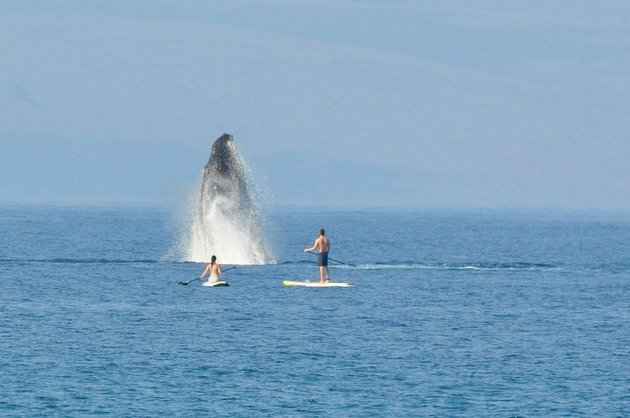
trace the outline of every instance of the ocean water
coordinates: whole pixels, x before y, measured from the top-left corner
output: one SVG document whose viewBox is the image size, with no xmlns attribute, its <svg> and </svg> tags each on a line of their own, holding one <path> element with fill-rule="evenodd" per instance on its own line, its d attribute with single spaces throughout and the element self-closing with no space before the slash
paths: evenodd
<svg viewBox="0 0 630 418">
<path fill-rule="evenodd" d="M 176 216 L 165 210 L 141 208 L 36 208 L 0 207 L 0 416 L 172 416 L 253 417 L 494 416 L 499 417 L 566 416 L 577 417 L 630 416 L 630 217 L 625 214 L 497 211 L 328 211 L 284 210 L 271 213 L 267 230 L 278 264 L 239 268 L 224 275 L 232 287 L 208 288 L 175 284 L 198 276 L 202 265 L 179 262 L 172 254 L 178 238 Z M 351 289 L 287 289 L 280 286 L 283 279 L 317 279 L 313 257 L 302 252 L 323 225 L 333 242 L 332 257 L 356 266 L 339 265 L 331 270 L 334 279 L 353 282 Z"/>
</svg>

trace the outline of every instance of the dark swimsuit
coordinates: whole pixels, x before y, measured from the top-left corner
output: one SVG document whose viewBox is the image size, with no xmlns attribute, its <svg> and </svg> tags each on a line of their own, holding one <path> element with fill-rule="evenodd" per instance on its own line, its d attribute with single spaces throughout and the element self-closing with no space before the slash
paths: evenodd
<svg viewBox="0 0 630 418">
<path fill-rule="evenodd" d="M 318 263 L 320 267 L 327 267 L 328 265 L 328 252 L 322 252 L 318 254 Z"/>
</svg>

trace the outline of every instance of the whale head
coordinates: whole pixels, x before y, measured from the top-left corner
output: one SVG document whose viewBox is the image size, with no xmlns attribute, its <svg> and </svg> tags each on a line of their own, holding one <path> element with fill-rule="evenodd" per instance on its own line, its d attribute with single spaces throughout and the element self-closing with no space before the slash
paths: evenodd
<svg viewBox="0 0 630 418">
<path fill-rule="evenodd" d="M 239 170 L 241 166 L 236 148 L 234 144 L 234 140 L 232 136 L 226 133 L 224 133 L 213 143 L 209 160 L 205 167 L 206 170 L 211 170 L 220 175 L 227 176 L 232 176 L 234 172 Z"/>
<path fill-rule="evenodd" d="M 204 169 L 204 173 L 202 187 L 202 199 L 206 204 L 214 202 L 218 202 L 223 205 L 231 207 L 235 205 L 241 208 L 249 207 L 252 201 L 249 190 L 246 169 L 239 155 L 236 145 L 232 136 L 228 134 L 223 134 L 212 143 L 211 155 Z"/>
</svg>

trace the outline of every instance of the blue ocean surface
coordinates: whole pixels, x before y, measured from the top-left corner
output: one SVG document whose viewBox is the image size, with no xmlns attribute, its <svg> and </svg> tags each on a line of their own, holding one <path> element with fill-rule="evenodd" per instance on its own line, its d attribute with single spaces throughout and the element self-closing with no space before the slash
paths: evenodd
<svg viewBox="0 0 630 418">
<path fill-rule="evenodd" d="M 6 206 L 0 209 L 0 416 L 62 416 L 363 417 L 386 416 L 583 417 L 630 416 L 630 215 L 609 213 L 518 211 L 327 211 L 288 209 L 271 212 L 266 230 L 278 264 L 240 267 L 225 274 L 232 286 L 225 288 L 177 285 L 198 275 L 203 265 L 179 261 L 172 251 L 179 239 L 176 216 L 167 210 L 146 208 L 82 208 Z M 354 265 L 337 265 L 330 270 L 335 280 L 353 282 L 349 289 L 282 288 L 282 280 L 318 279 L 314 258 L 302 250 L 313 241 L 320 227 L 325 227 L 334 245 L 331 257 Z"/>
</svg>

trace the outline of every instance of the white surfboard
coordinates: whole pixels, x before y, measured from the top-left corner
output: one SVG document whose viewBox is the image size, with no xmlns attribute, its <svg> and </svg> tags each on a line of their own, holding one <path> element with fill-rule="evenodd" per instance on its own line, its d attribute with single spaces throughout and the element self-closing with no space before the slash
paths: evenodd
<svg viewBox="0 0 630 418">
<path fill-rule="evenodd" d="M 283 280 L 283 287 L 304 287 L 323 288 L 344 287 L 344 288 L 348 287 L 352 287 L 352 284 L 344 282 L 328 282 L 322 283 L 318 281 L 297 281 Z"/>
<path fill-rule="evenodd" d="M 212 281 L 214 282 L 208 281 L 206 281 L 202 283 L 202 286 L 210 287 L 214 287 L 229 286 L 229 283 L 225 281 Z"/>
</svg>

